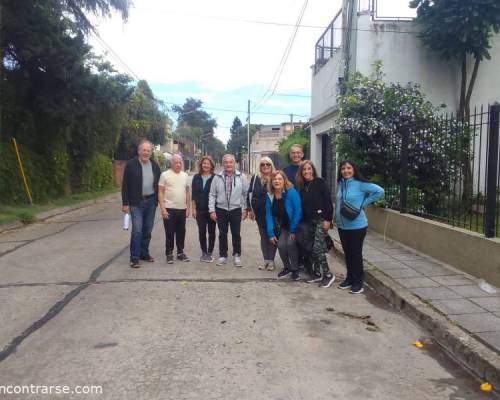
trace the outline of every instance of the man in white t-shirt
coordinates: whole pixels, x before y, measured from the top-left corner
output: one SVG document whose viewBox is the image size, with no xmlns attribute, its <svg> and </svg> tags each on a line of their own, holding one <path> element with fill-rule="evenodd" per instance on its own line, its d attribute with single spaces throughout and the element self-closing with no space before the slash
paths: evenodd
<svg viewBox="0 0 500 400">
<path fill-rule="evenodd" d="M 164 224 L 166 239 L 166 253 L 167 263 L 172 264 L 174 260 L 173 252 L 174 248 L 174 240 L 177 248 L 177 259 L 180 261 L 189 261 L 188 257 L 184 252 L 184 245 L 186 229 L 186 219 L 189 215 L 190 197 L 188 174 L 182 170 L 183 162 L 181 155 L 175 154 L 171 160 L 171 168 L 161 174 L 158 186 L 158 194 L 159 204 Z"/>
</svg>

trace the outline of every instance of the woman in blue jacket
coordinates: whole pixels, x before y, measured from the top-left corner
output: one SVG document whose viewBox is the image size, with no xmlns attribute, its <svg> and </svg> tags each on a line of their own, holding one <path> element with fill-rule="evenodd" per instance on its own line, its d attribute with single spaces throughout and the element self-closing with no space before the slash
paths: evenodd
<svg viewBox="0 0 500 400">
<path fill-rule="evenodd" d="M 344 161 L 339 166 L 337 173 L 337 178 L 338 188 L 336 198 L 336 222 L 340 238 L 344 252 L 347 269 L 347 277 L 339 286 L 340 289 L 351 289 L 349 293 L 358 294 L 363 292 L 363 277 L 364 279 L 362 249 L 367 230 L 368 222 L 364 211 L 364 207 L 376 201 L 384 195 L 384 191 L 380 186 L 368 182 L 358 171 L 355 165 L 349 161 Z"/>
<path fill-rule="evenodd" d="M 291 279 L 296 281 L 300 279 L 298 271 L 298 249 L 295 236 L 296 229 L 302 217 L 302 209 L 300 195 L 293 187 L 289 188 L 288 179 L 283 171 L 276 171 L 271 174 L 271 178 L 268 182 L 268 192 L 266 200 L 266 229 L 269 239 L 273 245 L 278 246 L 278 250 L 284 266 L 283 270 L 279 272 L 278 278 L 283 278 L 291 275 Z"/>
</svg>

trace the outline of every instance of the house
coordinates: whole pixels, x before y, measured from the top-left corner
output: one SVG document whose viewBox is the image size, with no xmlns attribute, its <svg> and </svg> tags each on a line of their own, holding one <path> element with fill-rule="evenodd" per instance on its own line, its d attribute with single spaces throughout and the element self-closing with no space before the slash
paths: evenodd
<svg viewBox="0 0 500 400">
<path fill-rule="evenodd" d="M 446 104 L 448 111 L 455 112 L 458 107 L 461 76 L 459 63 L 444 61 L 436 54 L 424 46 L 417 34 L 418 28 L 412 19 L 416 11 L 400 4 L 409 4 L 400 0 L 343 0 L 343 6 L 315 44 L 315 62 L 312 69 L 311 132 L 311 159 L 332 189 L 335 185 L 335 153 L 332 148 L 331 132 L 334 121 L 338 112 L 337 97 L 347 76 L 356 71 L 368 76 L 373 70 L 373 64 L 377 61 L 382 61 L 386 82 L 414 82 L 419 84 L 429 100 L 435 105 Z M 471 101 L 471 106 L 491 103 L 500 100 L 500 35 L 496 35 L 492 40 L 491 59 L 482 61 Z"/>
<path fill-rule="evenodd" d="M 279 144 L 282 139 L 288 136 L 296 129 L 302 128 L 305 124 L 301 122 L 288 122 L 278 125 L 261 125 L 252 138 L 250 146 L 251 152 L 251 174 L 256 173 L 261 157 L 266 156 L 271 158 L 277 168 L 284 166 L 285 162 L 281 158 L 279 154 Z"/>
</svg>

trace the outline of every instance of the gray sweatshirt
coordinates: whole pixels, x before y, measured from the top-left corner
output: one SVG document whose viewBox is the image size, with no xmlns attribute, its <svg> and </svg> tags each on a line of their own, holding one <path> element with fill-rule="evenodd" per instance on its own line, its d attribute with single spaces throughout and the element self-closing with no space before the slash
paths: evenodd
<svg viewBox="0 0 500 400">
<path fill-rule="evenodd" d="M 225 180 L 224 171 L 221 172 L 215 175 L 212 181 L 209 197 L 209 212 L 215 212 L 215 208 L 219 208 L 230 211 L 239 208 L 246 208 L 246 200 L 248 189 L 248 182 L 245 176 L 241 172 L 236 170 L 231 177 L 232 181 L 232 188 L 230 198 L 227 198 L 225 188 Z"/>
</svg>

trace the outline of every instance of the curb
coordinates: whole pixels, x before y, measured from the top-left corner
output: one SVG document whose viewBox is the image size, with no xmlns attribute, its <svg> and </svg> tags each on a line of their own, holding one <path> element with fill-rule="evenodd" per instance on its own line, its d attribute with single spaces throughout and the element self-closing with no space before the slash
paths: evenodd
<svg viewBox="0 0 500 400">
<path fill-rule="evenodd" d="M 70 206 L 63 207 L 54 209 L 40 213 L 36 215 L 36 221 L 32 224 L 24 224 L 19 221 L 7 224 L 0 225 L 0 233 L 4 232 L 18 229 L 38 223 L 43 222 L 50 218 L 83 208 L 99 203 L 112 197 L 118 195 L 118 193 L 114 193 L 101 197 L 97 199 L 89 200 Z"/>
<path fill-rule="evenodd" d="M 376 268 L 376 265 L 364 259 L 369 265 L 365 270 L 365 281 L 374 291 L 382 296 L 394 307 L 403 313 L 427 331 L 439 345 L 464 367 L 482 380 L 490 383 L 497 391 L 500 386 L 500 358 L 497 352 L 492 350 L 434 309 L 431 305 L 425 303 L 419 298 L 395 281 Z M 335 243 L 334 253 L 343 259 L 344 255 L 339 242 L 334 239 Z"/>
</svg>

